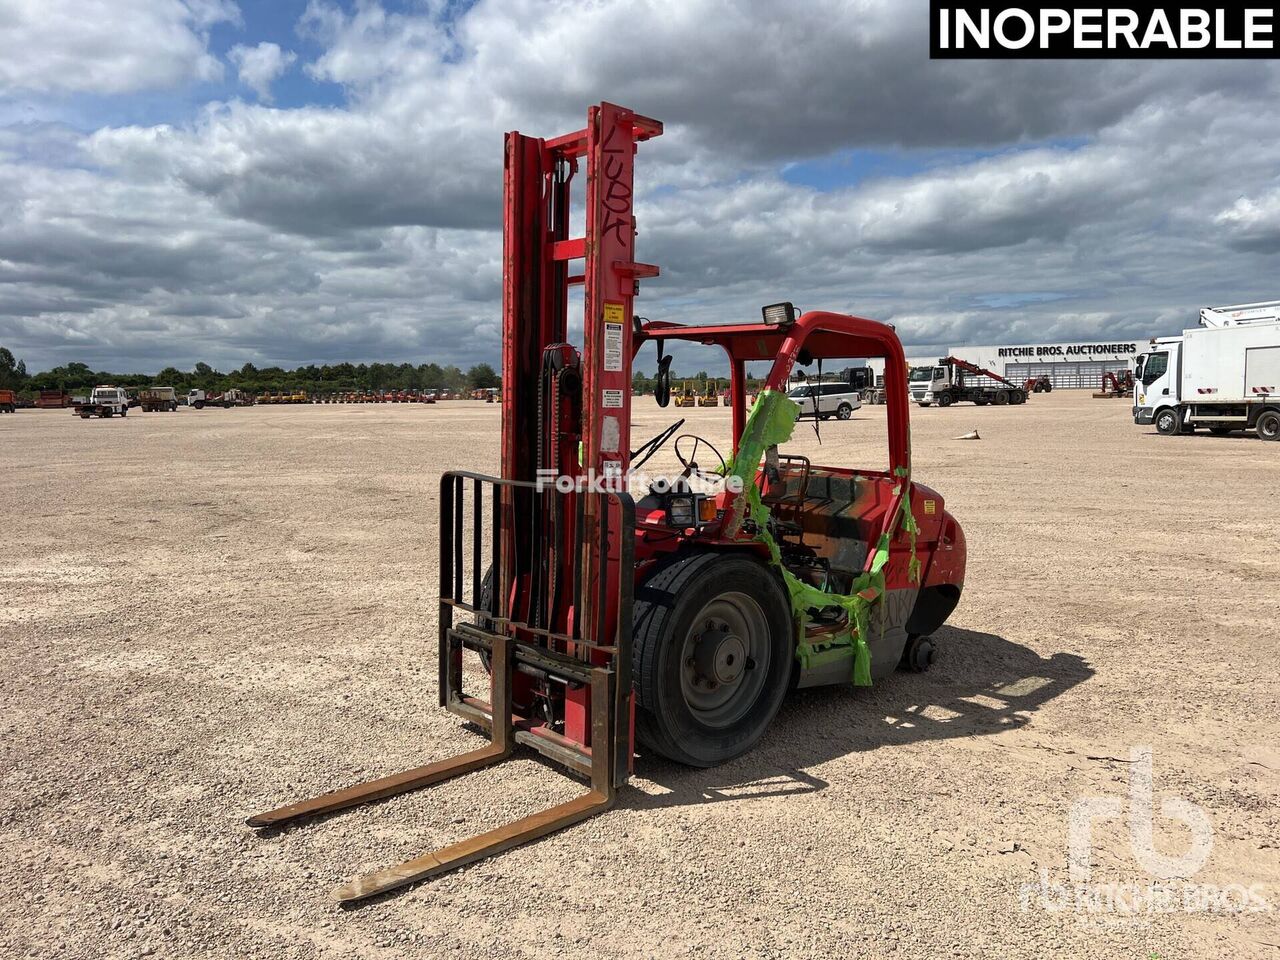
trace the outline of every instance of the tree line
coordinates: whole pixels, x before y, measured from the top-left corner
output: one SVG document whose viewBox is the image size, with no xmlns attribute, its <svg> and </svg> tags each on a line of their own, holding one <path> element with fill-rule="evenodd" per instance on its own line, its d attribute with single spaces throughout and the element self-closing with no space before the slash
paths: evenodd
<svg viewBox="0 0 1280 960">
<path fill-rule="evenodd" d="M 96 371 L 77 361 L 33 374 L 6 348 L 0 346 L 0 387 L 33 393 L 43 390 L 61 390 L 71 393 L 85 392 L 102 383 L 128 387 L 172 386 L 181 394 L 193 388 L 216 392 L 236 388 L 252 393 L 305 392 L 311 394 L 398 390 L 461 390 L 499 387 L 502 379 L 490 364 L 479 363 L 464 371 L 456 365 L 393 363 L 307 365 L 290 369 L 274 366 L 260 368 L 249 362 L 236 370 L 222 372 L 201 361 L 188 372 L 169 366 L 155 374 Z"/>
<path fill-rule="evenodd" d="M 291 392 L 314 394 L 398 390 L 447 390 L 453 392 L 501 387 L 501 377 L 491 364 L 479 363 L 465 371 L 454 365 L 393 363 L 307 365 L 290 369 L 274 366 L 260 368 L 249 362 L 238 369 L 224 373 L 200 361 L 188 372 L 169 366 L 154 375 L 93 370 L 86 364 L 74 362 L 29 375 L 25 365 L 8 349 L 0 345 L 0 387 L 33 394 L 41 390 L 61 390 L 75 394 L 86 393 L 96 385 L 109 384 L 130 388 L 169 386 L 182 393 L 194 388 L 211 392 L 237 388 L 253 394 Z M 716 378 L 701 370 L 689 376 L 671 375 L 673 392 L 678 392 L 688 380 L 701 393 L 710 378 L 723 390 L 729 384 L 726 377 Z M 638 394 L 651 394 L 656 380 L 637 370 L 633 377 L 633 390 Z M 748 377 L 748 390 L 758 388 L 759 380 Z"/>
</svg>

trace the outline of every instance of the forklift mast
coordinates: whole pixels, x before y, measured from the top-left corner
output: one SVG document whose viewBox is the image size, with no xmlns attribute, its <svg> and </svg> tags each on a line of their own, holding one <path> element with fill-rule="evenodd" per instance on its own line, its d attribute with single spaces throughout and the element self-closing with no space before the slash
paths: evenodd
<svg viewBox="0 0 1280 960">
<path fill-rule="evenodd" d="M 636 222 L 633 212 L 633 178 L 636 144 L 662 134 L 662 124 L 610 103 L 589 108 L 587 128 L 548 141 L 512 132 L 506 136 L 504 195 L 503 386 L 502 478 L 533 482 L 539 469 L 561 469 L 568 474 L 591 471 L 604 476 L 625 473 L 628 466 L 633 313 L 638 278 L 658 276 L 658 268 L 635 261 Z M 544 363 L 580 368 L 580 414 L 562 426 L 579 435 L 581 459 L 577 445 L 554 444 L 544 451 L 528 442 L 537 432 Z M 568 343 L 568 288 L 578 283 L 584 286 L 583 340 L 580 358 Z M 585 237 L 569 237 L 570 195 L 573 182 L 585 175 Z M 569 273 L 570 263 L 583 261 L 582 273 Z"/>
<path fill-rule="evenodd" d="M 635 261 L 634 159 L 638 143 L 662 135 L 662 123 L 607 102 L 589 108 L 586 128 L 548 140 L 510 133 L 506 137 L 504 184 L 503 399 L 501 478 L 517 485 L 502 487 L 501 558 L 495 565 L 496 613 L 513 621 L 566 636 L 615 635 L 626 612 L 613 586 L 626 581 L 619 539 L 628 535 L 618 498 L 563 495 L 518 486 L 549 477 L 625 478 L 629 465 L 633 308 L 639 278 L 658 276 L 658 267 Z M 590 690 L 579 686 L 565 692 L 565 737 L 576 743 L 590 743 Z M 569 287 L 583 285 L 582 351 L 568 342 Z M 569 236 L 574 183 L 585 181 L 585 236 Z M 576 648 L 574 654 L 600 665 L 608 654 Z M 583 271 L 571 274 L 569 265 L 580 262 Z"/>
</svg>

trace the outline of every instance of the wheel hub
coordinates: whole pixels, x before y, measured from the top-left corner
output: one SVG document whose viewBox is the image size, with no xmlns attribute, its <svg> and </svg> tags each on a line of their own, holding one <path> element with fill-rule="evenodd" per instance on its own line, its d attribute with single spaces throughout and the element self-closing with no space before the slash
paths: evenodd
<svg viewBox="0 0 1280 960">
<path fill-rule="evenodd" d="M 715 623 L 698 636 L 694 651 L 695 668 L 701 680 L 719 684 L 730 685 L 737 682 L 747 665 L 747 649 L 742 639 L 730 631 L 725 623 Z"/>
<path fill-rule="evenodd" d="M 713 727 L 728 728 L 750 709 L 762 689 L 769 671 L 768 627 L 758 602 L 743 593 L 729 591 L 709 601 L 689 626 L 683 646 L 680 685 L 685 702 L 701 723 Z"/>
</svg>

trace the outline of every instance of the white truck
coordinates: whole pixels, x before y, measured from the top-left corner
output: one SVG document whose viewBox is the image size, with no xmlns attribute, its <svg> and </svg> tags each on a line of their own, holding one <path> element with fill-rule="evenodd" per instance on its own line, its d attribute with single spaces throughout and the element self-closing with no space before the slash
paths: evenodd
<svg viewBox="0 0 1280 960">
<path fill-rule="evenodd" d="M 1199 328 L 1185 330 L 1180 337 L 1152 338 L 1148 351 L 1138 356 L 1135 369 L 1135 401 L 1132 412 L 1136 424 L 1153 424 L 1161 435 L 1193 433 L 1199 427 L 1221 436 L 1239 430 L 1252 430 L 1265 440 L 1280 440 L 1280 300 L 1258 303 L 1202 309 Z"/>
<path fill-rule="evenodd" d="M 233 388 L 221 393 L 216 392 L 208 393 L 199 389 L 192 389 L 187 393 L 186 404 L 195 409 L 202 409 L 206 406 L 217 406 L 227 408 L 235 406 L 248 406 L 252 404 L 252 398 L 241 390 Z"/>
<path fill-rule="evenodd" d="M 108 418 L 117 415 L 123 417 L 127 415 L 129 399 L 124 388 L 108 385 L 101 385 L 93 388 L 88 399 L 73 405 L 73 412 L 85 420 L 93 416 Z"/>
</svg>

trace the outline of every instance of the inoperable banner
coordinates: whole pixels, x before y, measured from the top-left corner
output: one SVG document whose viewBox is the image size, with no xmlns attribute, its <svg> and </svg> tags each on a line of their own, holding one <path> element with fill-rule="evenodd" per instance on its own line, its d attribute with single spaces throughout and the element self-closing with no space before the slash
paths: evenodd
<svg viewBox="0 0 1280 960">
<path fill-rule="evenodd" d="M 967 3 L 930 0 L 930 46 L 933 59 L 1145 59 L 1274 58 L 1277 54 L 1277 6 L 1265 4 L 1144 3 L 1090 4 Z"/>
</svg>

